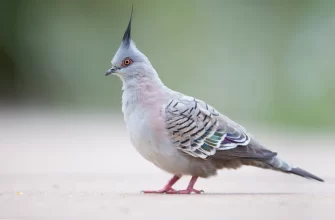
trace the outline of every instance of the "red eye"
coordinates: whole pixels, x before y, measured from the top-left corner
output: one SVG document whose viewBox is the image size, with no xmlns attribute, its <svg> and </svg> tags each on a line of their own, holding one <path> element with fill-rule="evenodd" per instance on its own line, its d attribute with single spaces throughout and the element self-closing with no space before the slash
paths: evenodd
<svg viewBox="0 0 335 220">
<path fill-rule="evenodd" d="M 127 57 L 127 58 L 124 59 L 122 63 L 123 68 L 124 67 L 128 66 L 133 62 L 132 59 L 131 59 Z"/>
</svg>

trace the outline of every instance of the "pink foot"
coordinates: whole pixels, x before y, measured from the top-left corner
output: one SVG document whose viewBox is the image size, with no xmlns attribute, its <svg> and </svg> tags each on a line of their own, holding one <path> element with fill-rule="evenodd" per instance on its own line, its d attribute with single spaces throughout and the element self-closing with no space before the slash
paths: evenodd
<svg viewBox="0 0 335 220">
<path fill-rule="evenodd" d="M 192 176 L 192 177 L 188 186 L 186 190 L 180 190 L 172 193 L 175 194 L 191 194 L 192 192 L 198 194 L 200 194 L 205 191 L 200 190 L 197 190 L 193 188 L 195 183 L 196 182 L 198 177 L 196 176 Z"/>
<path fill-rule="evenodd" d="M 204 192 L 203 190 L 197 190 L 193 188 L 196 181 L 198 177 L 193 175 L 188 186 L 186 190 L 178 190 L 178 191 L 172 188 L 172 187 L 180 178 L 181 177 L 176 175 L 172 177 L 172 178 L 165 187 L 161 189 L 156 191 L 152 190 L 148 190 L 142 191 L 142 193 L 149 194 L 192 194 L 190 193 L 200 194 Z"/>
<path fill-rule="evenodd" d="M 163 187 L 165 188 L 158 190 L 146 190 L 142 191 L 142 193 L 147 194 L 165 194 L 163 193 L 169 194 L 173 194 L 174 192 L 178 192 L 175 189 L 171 188 L 167 188 Z"/>
<path fill-rule="evenodd" d="M 177 191 L 172 188 L 172 187 L 180 178 L 180 176 L 176 175 L 174 175 L 170 180 L 167 185 L 163 188 L 159 190 L 156 191 L 152 190 L 148 190 L 142 191 L 143 193 L 148 194 L 158 194 L 171 193 L 171 194 Z"/>
<path fill-rule="evenodd" d="M 190 193 L 200 194 L 204 192 L 203 190 L 189 189 L 185 189 L 187 190 L 180 190 L 173 192 L 167 192 L 167 194 L 192 194 Z"/>
</svg>

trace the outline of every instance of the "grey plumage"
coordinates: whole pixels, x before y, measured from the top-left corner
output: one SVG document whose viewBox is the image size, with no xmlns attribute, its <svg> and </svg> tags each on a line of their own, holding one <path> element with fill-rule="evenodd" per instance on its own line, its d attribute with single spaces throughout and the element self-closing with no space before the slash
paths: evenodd
<svg viewBox="0 0 335 220">
<path fill-rule="evenodd" d="M 193 157 L 210 160 L 214 163 L 221 164 L 221 160 L 234 161 L 230 168 L 237 168 L 241 165 L 248 165 L 281 171 L 287 173 L 292 173 L 307 178 L 323 181 L 322 179 L 299 168 L 293 167 L 277 157 L 277 153 L 271 151 L 265 148 L 261 145 L 250 135 L 246 133 L 245 129 L 228 118 L 220 114 L 211 106 L 199 100 L 184 96 L 180 99 L 170 101 L 166 108 L 166 128 L 174 145 L 180 150 Z"/>
<path fill-rule="evenodd" d="M 278 157 L 277 153 L 265 148 L 241 126 L 219 112 L 205 102 L 172 90 L 163 84 L 149 60 L 142 52 L 138 50 L 131 38 L 132 11 L 128 25 L 119 48 L 112 61 L 112 67 L 105 75 L 118 75 L 123 82 L 122 109 L 129 134 L 133 145 L 142 156 L 160 168 L 174 175 L 172 184 L 183 175 L 193 175 L 187 192 L 200 192 L 192 189 L 197 177 L 209 177 L 217 174 L 217 170 L 225 168 L 236 169 L 244 165 L 252 166 L 295 174 L 305 178 L 323 181 L 322 179 L 308 172 L 293 166 Z M 157 192 L 172 192 L 171 184 L 169 187 Z"/>
</svg>

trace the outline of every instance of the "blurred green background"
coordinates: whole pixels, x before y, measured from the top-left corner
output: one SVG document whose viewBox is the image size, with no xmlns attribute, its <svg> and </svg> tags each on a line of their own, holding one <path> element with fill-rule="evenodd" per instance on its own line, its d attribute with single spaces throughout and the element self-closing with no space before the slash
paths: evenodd
<svg viewBox="0 0 335 220">
<path fill-rule="evenodd" d="M 146 54 L 167 86 L 179 91 L 206 101 L 228 116 L 239 121 L 259 122 L 273 126 L 295 127 L 307 129 L 335 129 L 335 1 L 269 1 L 265 0 L 243 1 L 222 1 L 218 0 L 206 1 L 166 1 L 144 0 L 139 1 L 87 0 L 1 0 L 0 17 L 0 105 L 21 108 L 28 106 L 48 107 L 56 109 L 121 113 L 121 81 L 115 77 L 104 77 L 104 73 L 111 66 L 110 61 L 118 48 L 129 18 L 132 2 L 134 2 L 135 10 L 132 36 L 139 49 Z"/>
</svg>

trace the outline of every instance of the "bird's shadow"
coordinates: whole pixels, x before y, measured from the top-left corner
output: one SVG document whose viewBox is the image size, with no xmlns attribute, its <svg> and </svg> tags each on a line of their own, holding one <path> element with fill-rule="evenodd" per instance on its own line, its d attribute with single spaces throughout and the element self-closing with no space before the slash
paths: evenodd
<svg viewBox="0 0 335 220">
<path fill-rule="evenodd" d="M 200 194 L 193 194 L 195 193 L 189 194 L 150 194 L 140 193 L 143 195 L 155 195 L 178 196 L 288 196 L 305 195 L 306 193 L 285 192 L 238 192 L 230 193 L 224 192 L 226 193 L 214 192 L 207 192 L 209 193 L 204 192 Z"/>
<path fill-rule="evenodd" d="M 298 195 L 302 195 L 305 193 L 301 193 L 283 192 L 241 192 L 229 193 L 211 192 L 207 193 L 205 192 L 199 195 L 223 196 L 283 196 Z"/>
</svg>

